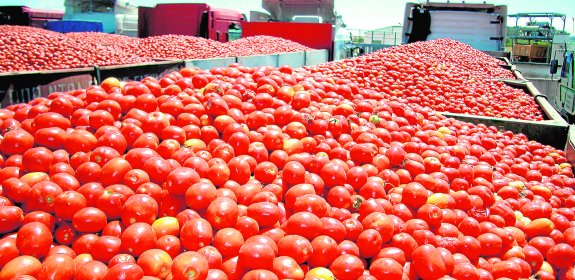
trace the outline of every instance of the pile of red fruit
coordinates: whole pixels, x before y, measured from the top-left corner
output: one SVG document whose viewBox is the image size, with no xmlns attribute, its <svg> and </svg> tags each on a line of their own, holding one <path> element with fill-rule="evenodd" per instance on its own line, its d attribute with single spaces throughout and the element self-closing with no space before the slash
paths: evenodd
<svg viewBox="0 0 575 280">
<path fill-rule="evenodd" d="M 177 35 L 164 35 L 139 39 L 139 42 L 137 51 L 140 56 L 161 59 L 202 59 L 218 57 L 234 57 L 233 52 L 231 48 L 227 47 L 225 43 L 193 36 Z"/>
<path fill-rule="evenodd" d="M 398 48 L 356 60 L 321 66 L 322 73 L 294 72 L 289 66 L 248 68 L 239 65 L 203 70 L 185 68 L 157 80 L 151 77 L 121 85 L 118 80 L 108 79 L 100 86 L 52 95 L 0 110 L 0 206 L 0 279 L 335 279 L 557 279 L 575 279 L 575 178 L 563 152 L 527 139 L 522 135 L 446 118 L 425 107 L 389 99 L 392 91 L 405 91 L 402 80 L 410 91 L 424 85 L 423 93 L 441 93 L 441 89 L 471 83 L 465 71 L 457 71 L 446 57 L 441 65 L 432 51 L 429 58 L 408 56 Z M 341 79 L 344 64 L 365 75 Z M 474 71 L 476 81 L 484 81 L 487 76 Z M 425 50 L 423 43 L 407 47 Z M 408 62 L 419 63 L 417 68 L 407 68 Z M 373 90 L 381 82 L 382 92 Z"/>
<path fill-rule="evenodd" d="M 131 55 L 139 56 L 139 50 L 138 45 L 140 40 L 135 37 L 131 37 L 123 35 L 116 34 L 112 34 L 97 32 L 72 32 L 68 33 L 65 33 L 65 36 L 73 39 L 82 41 L 97 45 L 105 46 L 109 47 L 113 47 Z"/>
<path fill-rule="evenodd" d="M 287 39 L 270 36 L 252 36 L 228 42 L 227 44 L 233 51 L 236 56 L 245 56 L 260 55 L 281 53 L 294 52 L 308 51 L 313 49 Z"/>
<path fill-rule="evenodd" d="M 497 117 L 531 120 L 543 120 L 543 114 L 531 95 L 522 90 L 504 84 L 500 79 L 514 79 L 512 72 L 501 67 L 498 60 L 465 44 L 449 39 L 440 39 L 427 42 L 421 42 L 389 48 L 356 58 L 309 67 L 309 71 L 322 73 L 328 77 L 335 77 L 349 80 L 357 83 L 359 87 L 384 93 L 384 98 L 422 105 L 438 111 Z"/>
<path fill-rule="evenodd" d="M 75 39 L 62 34 L 41 29 L 29 27 L 0 25 L 0 72 L 8 72 L 61 69 L 74 68 L 98 65 L 103 66 L 107 65 L 128 64 L 147 62 L 152 60 L 127 53 L 117 48 L 100 44 L 96 44 L 88 39 L 84 38 Z"/>
<path fill-rule="evenodd" d="M 98 66 L 129 64 L 150 62 L 154 59 L 174 59 L 183 60 L 270 54 L 311 50 L 307 47 L 289 40 L 268 36 L 258 36 L 246 38 L 226 43 L 192 36 L 176 35 L 155 36 L 141 39 L 121 35 L 91 32 L 83 32 L 62 34 L 37 28 L 17 26 L 0 26 L 0 72 L 8 72 L 63 69 L 100 65 Z"/>
</svg>

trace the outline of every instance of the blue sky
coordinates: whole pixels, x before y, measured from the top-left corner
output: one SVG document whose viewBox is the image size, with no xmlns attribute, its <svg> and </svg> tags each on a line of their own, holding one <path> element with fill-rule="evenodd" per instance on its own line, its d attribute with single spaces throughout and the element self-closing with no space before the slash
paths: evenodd
<svg viewBox="0 0 575 280">
<path fill-rule="evenodd" d="M 415 0 L 334 0 L 337 13 L 343 16 L 343 20 L 347 24 L 349 28 L 369 30 L 392 25 L 396 25 L 403 22 L 404 11 L 406 2 L 423 2 Z M 509 14 L 524 12 L 551 12 L 562 13 L 567 14 L 566 31 L 574 33 L 575 0 L 494 0 L 485 2 L 501 5 L 507 5 Z M 158 2 L 198 2 L 211 4 L 214 7 L 238 10 L 247 14 L 252 10 L 264 11 L 261 8 L 261 0 L 209 0 L 205 1 L 183 0 L 128 0 L 140 4 L 152 4 Z M 50 9 L 64 9 L 64 0 L 0 0 L 0 5 L 27 5 L 31 7 Z M 467 0 L 466 3 L 482 3 L 485 1 Z M 459 2 L 451 0 L 452 3 Z M 514 24 L 514 22 L 509 22 L 509 24 Z"/>
</svg>

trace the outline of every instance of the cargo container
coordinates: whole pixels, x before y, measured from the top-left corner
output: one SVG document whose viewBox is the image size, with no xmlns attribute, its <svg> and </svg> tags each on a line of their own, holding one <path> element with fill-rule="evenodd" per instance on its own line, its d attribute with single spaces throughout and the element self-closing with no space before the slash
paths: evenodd
<svg viewBox="0 0 575 280">
<path fill-rule="evenodd" d="M 138 37 L 146 37 L 172 34 L 196 36 L 223 42 L 228 42 L 241 27 L 242 23 L 246 21 L 246 17 L 242 13 L 230 10 L 213 8 L 207 4 L 201 3 L 186 3 L 182 4 L 158 4 L 153 7 L 139 7 L 138 16 Z"/>
</svg>

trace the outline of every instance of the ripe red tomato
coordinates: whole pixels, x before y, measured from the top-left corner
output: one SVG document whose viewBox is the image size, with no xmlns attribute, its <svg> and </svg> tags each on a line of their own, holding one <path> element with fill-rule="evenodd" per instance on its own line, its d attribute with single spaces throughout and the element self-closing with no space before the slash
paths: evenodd
<svg viewBox="0 0 575 280">
<path fill-rule="evenodd" d="M 39 259 L 47 255 L 53 240 L 53 236 L 50 229 L 44 224 L 39 222 L 31 222 L 25 224 L 18 230 L 18 234 L 16 240 L 16 244 L 20 253 L 23 254 L 35 257 Z"/>
<path fill-rule="evenodd" d="M 165 184 L 166 188 L 171 194 L 176 195 L 185 195 L 188 187 L 198 182 L 200 178 L 198 174 L 194 169 L 186 167 L 179 167 L 170 172 L 165 180 Z"/>
<path fill-rule="evenodd" d="M 232 228 L 224 228 L 218 231 L 217 231 L 214 237 L 213 241 L 213 245 L 221 255 L 224 258 L 232 257 L 237 255 L 241 246 L 243 245 L 244 241 L 242 234 L 239 230 Z"/>
<path fill-rule="evenodd" d="M 286 235 L 279 240 L 278 245 L 278 249 L 279 255 L 284 256 L 290 257 L 299 264 L 305 263 L 310 257 L 313 251 L 313 248 L 309 240 L 302 236 L 296 235 Z"/>
<path fill-rule="evenodd" d="M 54 204 L 54 212 L 57 217 L 62 219 L 66 221 L 72 221 L 73 215 L 87 206 L 87 202 L 85 198 L 81 193 L 74 191 L 65 191 L 56 197 Z"/>
<path fill-rule="evenodd" d="M 320 235 L 322 227 L 322 223 L 320 219 L 312 213 L 306 212 L 299 212 L 295 213 L 289 217 L 286 223 L 285 228 L 286 233 L 291 234 L 295 234 L 300 235 L 310 240 L 311 240 Z"/>
<path fill-rule="evenodd" d="M 444 262 L 438 250 L 432 245 L 422 245 L 414 250 L 412 256 L 412 260 L 415 270 L 420 278 L 425 279 L 437 279 L 446 275 L 446 267 Z"/>
<path fill-rule="evenodd" d="M 195 279 L 206 279 L 208 274 L 208 268 L 209 270 L 208 262 L 205 257 L 198 253 L 189 251 L 181 254 L 174 258 L 171 270 L 171 273 L 174 280 Z"/>
<path fill-rule="evenodd" d="M 97 208 L 93 207 L 87 207 L 80 210 L 73 215 L 72 220 L 72 224 L 75 230 L 80 232 L 91 233 L 95 233 L 99 232 L 105 228 L 107 221 L 107 217 L 105 213 L 101 210 Z"/>
<path fill-rule="evenodd" d="M 16 239 L 11 237 L 5 237 L 1 239 L 0 240 L 0 251 L 1 255 L 0 260 L 0 267 L 4 267 L 8 262 L 19 256 L 19 251 L 16 244 Z"/>
<path fill-rule="evenodd" d="M 128 226 L 135 223 L 140 222 L 151 224 L 156 220 L 158 212 L 158 204 L 155 199 L 150 196 L 146 194 L 137 194 L 132 196 L 127 199 L 123 206 L 121 217 L 123 224 Z"/>
<path fill-rule="evenodd" d="M 143 279 L 144 273 L 142 269 L 137 264 L 129 263 L 121 263 L 111 267 L 107 272 L 104 279 L 123 279 L 130 280 Z"/>
<path fill-rule="evenodd" d="M 42 268 L 41 262 L 36 258 L 31 256 L 25 255 L 21 255 L 11 260 L 3 266 L 0 272 L 0 279 L 14 279 L 20 276 L 28 275 L 34 277 L 38 276 L 39 273 Z"/>
<path fill-rule="evenodd" d="M 154 248 L 156 243 L 157 238 L 155 233 L 151 225 L 141 222 L 137 222 L 128 226 L 122 233 L 121 237 L 121 241 L 122 249 L 132 255 L 137 257 L 145 251 Z"/>
<path fill-rule="evenodd" d="M 253 218 L 257 222 L 259 226 L 264 227 L 270 227 L 274 225 L 279 221 L 280 217 L 280 211 L 277 205 L 273 203 L 269 202 L 258 202 L 249 205 L 247 209 L 247 216 Z"/>
<path fill-rule="evenodd" d="M 370 274 L 374 276 L 378 279 L 401 279 L 403 272 L 403 266 L 395 260 L 388 258 L 380 258 L 373 261 L 370 266 L 369 270 Z"/>
<path fill-rule="evenodd" d="M 572 267 L 575 262 L 575 249 L 569 245 L 564 243 L 560 243 L 552 247 L 547 251 L 546 258 L 548 262 L 558 268 L 567 268 Z"/>
<path fill-rule="evenodd" d="M 2 206 L 0 209 L 0 233 L 4 234 L 13 231 L 17 229 L 21 226 L 24 219 L 24 213 L 20 207 L 14 206 Z"/>
<path fill-rule="evenodd" d="M 267 244 L 256 242 L 251 242 L 245 243 L 240 247 L 238 254 L 238 265 L 245 268 L 250 269 L 271 269 L 273 266 L 273 261 L 276 255 L 273 249 Z"/>
<path fill-rule="evenodd" d="M 212 226 L 210 224 L 207 220 L 200 218 L 192 218 L 183 224 L 181 229 L 180 238 L 182 246 L 188 250 L 192 251 L 196 251 L 205 246 L 211 243 L 213 236 Z"/>
<path fill-rule="evenodd" d="M 360 251 L 360 255 L 364 258 L 371 258 L 375 256 L 379 252 L 382 245 L 382 238 L 377 230 L 370 228 L 366 228 L 358 237 L 356 243 Z"/>
<path fill-rule="evenodd" d="M 42 264 L 42 268 L 38 274 L 38 278 L 42 279 L 46 279 L 50 278 L 55 279 L 71 279 L 74 275 L 75 270 L 74 265 L 74 259 L 70 256 L 63 254 L 54 254 L 56 255 L 51 255 L 45 258 Z"/>
<path fill-rule="evenodd" d="M 143 252 L 139 257 L 137 261 L 138 266 L 142 268 L 144 275 L 158 277 L 156 278 L 163 279 L 169 275 L 171 271 L 172 259 L 169 254 L 162 250 L 158 249 L 150 249 Z"/>
<path fill-rule="evenodd" d="M 125 176 L 132 168 L 129 162 L 122 158 L 114 158 L 109 161 L 103 165 L 100 175 L 100 181 L 103 186 L 109 186 L 115 184 L 121 184 L 123 181 Z"/>
<path fill-rule="evenodd" d="M 99 261 L 91 260 L 75 268 L 74 279 L 84 280 L 93 279 L 104 279 L 108 271 L 108 267 L 103 263 Z"/>
<path fill-rule="evenodd" d="M 3 134 L 3 138 L 0 144 L 0 152 L 5 155 L 24 154 L 28 150 L 32 148 L 34 144 L 34 138 L 31 134 L 26 131 L 22 129 L 15 129 Z"/>
<path fill-rule="evenodd" d="M 426 203 L 428 195 L 427 196 L 427 191 L 424 186 L 419 183 L 413 182 L 407 184 L 403 189 L 401 196 L 401 202 L 411 207 L 416 209 L 422 206 Z"/>
<path fill-rule="evenodd" d="M 345 254 L 336 258 L 333 262 L 329 267 L 329 268 L 337 279 L 358 279 L 362 275 L 365 268 L 363 262 L 357 257 L 349 254 Z"/>
<path fill-rule="evenodd" d="M 54 156 L 53 156 L 51 151 L 46 148 L 42 147 L 35 147 L 37 148 L 32 148 L 24 152 L 22 159 L 23 168 L 29 172 L 48 172 L 54 160 Z"/>
<path fill-rule="evenodd" d="M 285 256 L 279 256 L 274 259 L 273 263 L 273 267 L 272 271 L 281 279 L 304 279 L 304 272 L 298 264 L 292 258 Z"/>
<path fill-rule="evenodd" d="M 217 198 L 210 203 L 206 211 L 206 220 L 216 229 L 220 229 L 228 227 L 232 227 L 237 221 L 239 215 L 239 211 L 237 203 L 233 200 L 227 197 L 221 197 Z"/>
</svg>

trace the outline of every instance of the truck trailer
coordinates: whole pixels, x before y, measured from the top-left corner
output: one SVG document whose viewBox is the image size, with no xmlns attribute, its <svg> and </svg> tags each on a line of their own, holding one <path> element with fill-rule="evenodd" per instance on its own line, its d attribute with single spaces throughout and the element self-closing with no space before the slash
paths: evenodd
<svg viewBox="0 0 575 280">
<path fill-rule="evenodd" d="M 231 10 L 214 8 L 204 3 L 183 3 L 181 4 L 158 4 L 153 7 L 139 7 L 138 14 L 138 37 L 142 38 L 146 37 L 172 34 L 179 35 L 185 35 L 201 37 L 227 43 L 231 39 L 238 38 L 241 31 L 241 26 L 246 20 L 246 16 L 240 12 Z"/>
<path fill-rule="evenodd" d="M 481 4 L 459 3 L 443 3 L 426 2 L 422 3 L 406 3 L 402 39 L 403 43 L 409 43 L 436 39 L 441 38 L 450 38 L 470 45 L 475 48 L 483 51 L 500 52 L 504 52 L 505 48 L 507 9 L 506 5 Z"/>
</svg>

